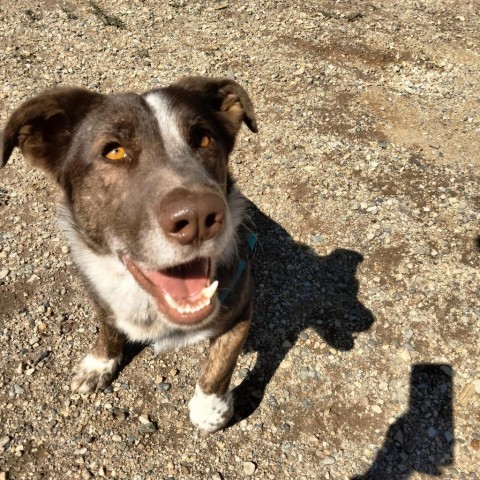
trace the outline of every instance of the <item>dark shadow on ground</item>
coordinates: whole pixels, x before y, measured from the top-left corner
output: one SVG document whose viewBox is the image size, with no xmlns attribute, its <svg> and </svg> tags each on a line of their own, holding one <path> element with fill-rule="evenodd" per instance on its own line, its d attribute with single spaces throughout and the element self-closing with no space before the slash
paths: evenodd
<svg viewBox="0 0 480 480">
<path fill-rule="evenodd" d="M 415 472 L 438 476 L 442 474 L 441 468 L 453 464 L 454 429 L 452 411 L 452 371 L 450 366 L 434 364 L 419 364 L 412 367 L 410 383 L 410 397 L 408 411 L 389 428 L 383 445 L 379 451 L 373 464 L 367 472 L 360 476 L 353 477 L 352 480 L 407 480 Z"/>
<path fill-rule="evenodd" d="M 372 314 L 358 299 L 359 284 L 355 273 L 363 258 L 360 253 L 345 249 L 338 249 L 326 256 L 319 256 L 308 246 L 295 242 L 284 229 L 250 203 L 251 214 L 258 237 L 258 248 L 253 264 L 256 286 L 253 324 L 245 348 L 258 351 L 257 364 L 235 390 L 235 423 L 250 416 L 257 408 L 263 399 L 266 387 L 289 350 L 304 330 L 311 326 L 331 347 L 343 351 L 351 350 L 354 346 L 354 339 L 358 333 L 369 329 L 375 320 Z"/>
</svg>

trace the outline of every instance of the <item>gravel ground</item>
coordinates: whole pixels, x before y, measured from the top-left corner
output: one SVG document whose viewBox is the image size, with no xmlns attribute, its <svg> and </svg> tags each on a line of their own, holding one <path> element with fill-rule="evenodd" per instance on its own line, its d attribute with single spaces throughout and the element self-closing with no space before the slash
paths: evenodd
<svg viewBox="0 0 480 480">
<path fill-rule="evenodd" d="M 125 366 L 109 390 L 86 397 L 69 393 L 71 368 L 82 357 L 96 331 L 90 306 L 55 221 L 58 190 L 15 153 L 0 177 L 0 479 L 239 479 L 422 479 L 442 473 L 445 479 L 480 479 L 480 334 L 480 235 L 479 157 L 480 143 L 480 4 L 474 0 L 360 1 L 333 0 L 177 1 L 58 2 L 53 0 L 2 0 L 0 7 L 0 123 L 21 101 L 56 84 L 82 85 L 103 92 L 142 91 L 166 84 L 185 74 L 233 77 L 250 92 L 257 109 L 261 131 L 256 137 L 244 129 L 231 165 L 243 192 L 250 199 L 261 242 L 256 259 L 257 292 L 254 325 L 234 376 L 237 415 L 229 429 L 204 438 L 188 422 L 187 407 L 207 344 L 156 356 L 150 347 L 133 346 Z"/>
</svg>

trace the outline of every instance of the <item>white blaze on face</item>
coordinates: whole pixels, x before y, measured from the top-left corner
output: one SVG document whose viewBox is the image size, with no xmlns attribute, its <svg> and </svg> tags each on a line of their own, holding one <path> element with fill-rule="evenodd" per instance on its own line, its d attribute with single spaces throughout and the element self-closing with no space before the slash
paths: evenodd
<svg viewBox="0 0 480 480">
<path fill-rule="evenodd" d="M 171 107 L 170 101 L 166 96 L 159 92 L 151 92 L 144 97 L 152 109 L 155 115 L 159 125 L 162 138 L 165 146 L 167 150 L 183 148 L 186 142 L 179 129 L 175 114 Z"/>
</svg>

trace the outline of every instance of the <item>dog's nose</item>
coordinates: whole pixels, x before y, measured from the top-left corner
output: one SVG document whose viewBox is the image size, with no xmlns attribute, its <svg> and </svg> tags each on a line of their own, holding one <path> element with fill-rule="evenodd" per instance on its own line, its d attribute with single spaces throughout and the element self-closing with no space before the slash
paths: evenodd
<svg viewBox="0 0 480 480">
<path fill-rule="evenodd" d="M 213 238 L 220 232 L 225 218 L 225 210 L 224 203 L 218 195 L 211 193 L 197 193 L 191 192 L 185 189 L 178 188 L 170 192 L 160 203 L 159 221 L 160 225 L 167 236 L 172 239 L 183 245 L 190 245 L 199 246 L 205 241 Z"/>
</svg>

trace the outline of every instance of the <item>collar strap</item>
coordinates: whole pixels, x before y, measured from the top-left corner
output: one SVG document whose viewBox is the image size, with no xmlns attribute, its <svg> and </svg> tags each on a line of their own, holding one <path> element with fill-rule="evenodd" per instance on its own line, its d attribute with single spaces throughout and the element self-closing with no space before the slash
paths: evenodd
<svg viewBox="0 0 480 480">
<path fill-rule="evenodd" d="M 237 265 L 237 268 L 228 286 L 228 287 L 220 289 L 219 294 L 219 299 L 222 304 L 234 289 L 236 285 L 239 281 L 248 263 L 253 257 L 255 253 L 257 242 L 257 235 L 250 230 L 247 237 L 248 252 L 246 258 L 240 258 Z"/>
</svg>

